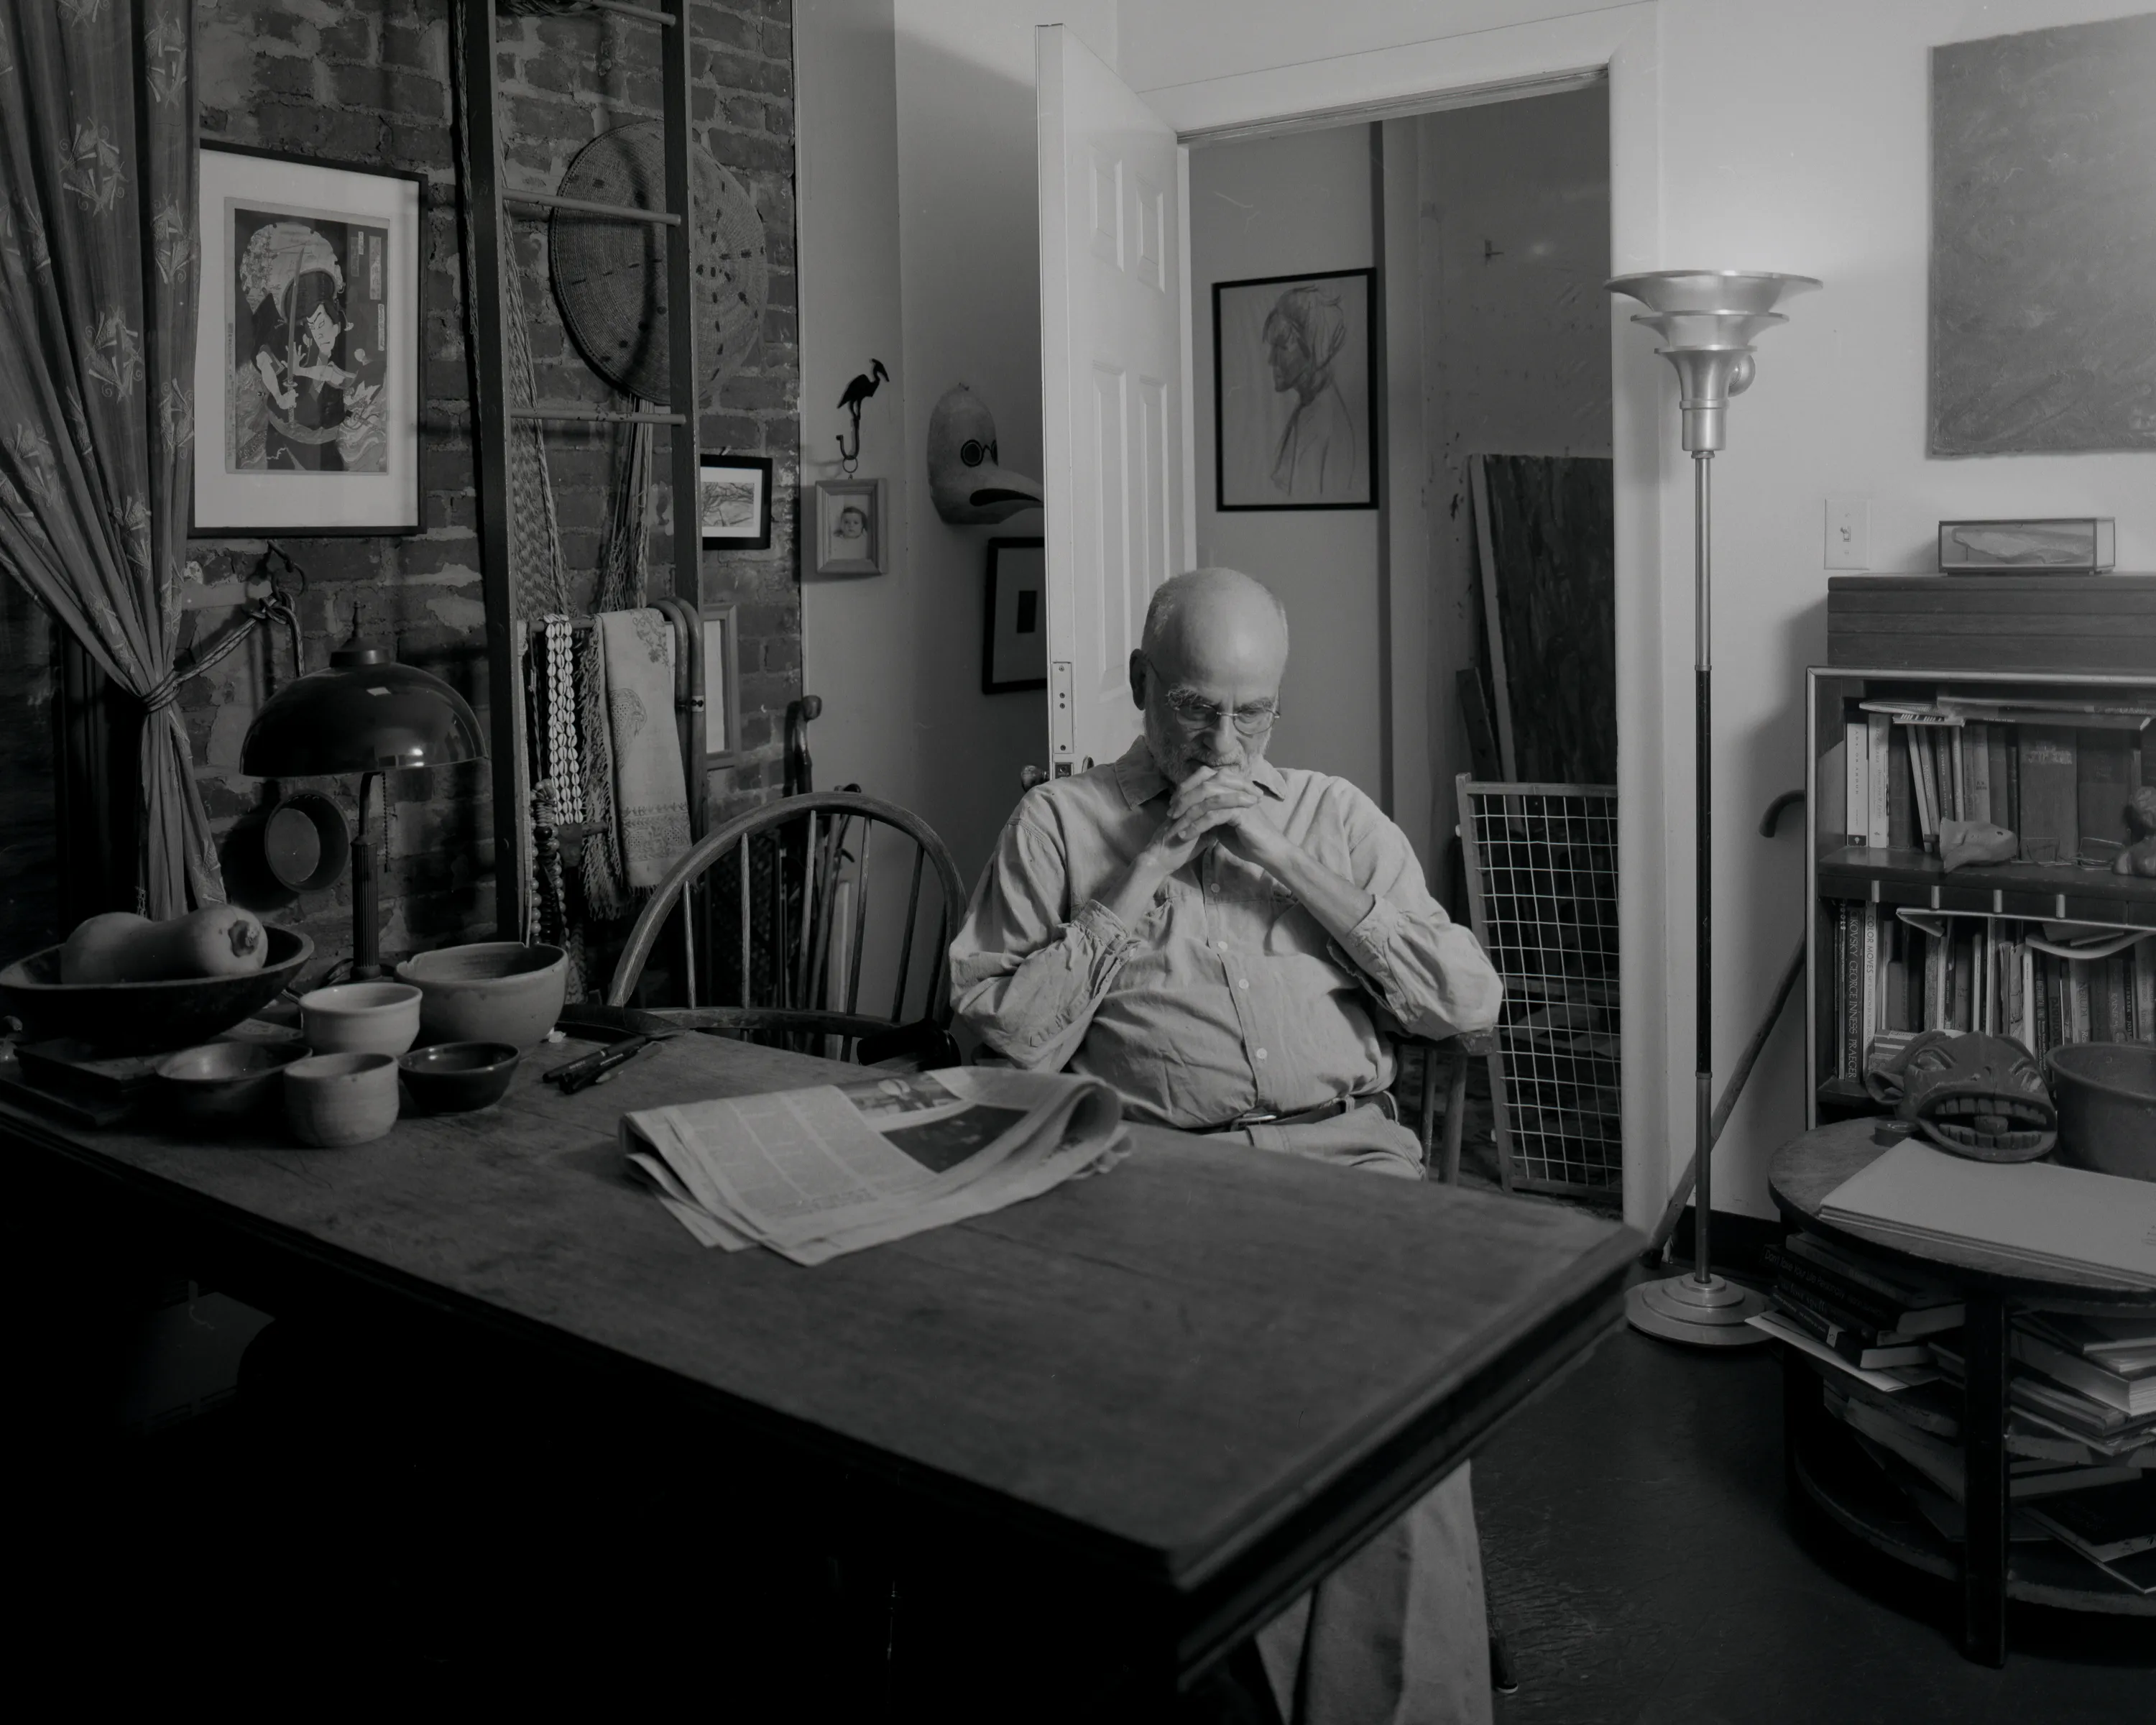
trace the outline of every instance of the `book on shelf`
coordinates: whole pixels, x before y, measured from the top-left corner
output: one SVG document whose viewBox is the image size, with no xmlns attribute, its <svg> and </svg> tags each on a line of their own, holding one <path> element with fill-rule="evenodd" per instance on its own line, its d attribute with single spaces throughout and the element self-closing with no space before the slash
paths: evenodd
<svg viewBox="0 0 2156 1725">
<path fill-rule="evenodd" d="M 2010 1367 L 2008 1389 L 2010 1404 L 2016 1410 L 2114 1457 L 2156 1445 L 2156 1415 L 2132 1416 L 2017 1363 Z M 1965 1368 L 1957 1337 L 1935 1337 L 1931 1343 L 1935 1368 L 1946 1382 L 1962 1383 Z"/>
<path fill-rule="evenodd" d="M 2064 862 L 2079 855 L 2077 732 L 2066 726 L 2024 726 L 2020 742 L 2022 827 L 2016 830 L 2023 858 L 2036 862 Z"/>
<path fill-rule="evenodd" d="M 1964 1322 L 1964 1303 L 1948 1289 L 1901 1280 L 1876 1266 L 1863 1265 L 1809 1234 L 1794 1233 L 1780 1245 L 1766 1249 L 1765 1260 L 1774 1271 L 1778 1289 L 1784 1286 L 1825 1311 L 1841 1312 L 1845 1322 L 1871 1326 L 1876 1332 L 1914 1339 L 1957 1328 Z"/>
<path fill-rule="evenodd" d="M 1870 757 L 1866 715 L 1854 713 L 1845 721 L 1843 825 L 1845 842 L 1853 847 L 1868 845 L 1869 773 Z"/>
<path fill-rule="evenodd" d="M 2156 1476 L 2146 1475 L 2077 1492 L 2043 1507 L 2036 1518 L 2047 1530 L 2083 1555 L 2102 1563 L 2156 1550 Z"/>
<path fill-rule="evenodd" d="M 1789 1291 L 1778 1287 L 1774 1295 L 1774 1310 L 1850 1363 L 1866 1370 L 1930 1364 L 1931 1353 L 1924 1343 L 1878 1332 L 1866 1326 L 1846 1323 L 1827 1316 Z"/>
<path fill-rule="evenodd" d="M 2129 1372 L 2156 1365 L 2156 1312 L 2097 1314 L 2083 1314 L 2036 1310 L 2017 1313 L 2015 1322 L 2025 1330 L 2087 1360 L 2104 1363 L 2119 1370 Z"/>
<path fill-rule="evenodd" d="M 2009 1338 L 2014 1358 L 2031 1369 L 2130 1418 L 2156 1416 L 2156 1365 L 2125 1372 L 2061 1348 L 2017 1323 Z"/>
<path fill-rule="evenodd" d="M 1840 1415 L 1855 1430 L 1911 1463 L 1958 1504 L 1965 1499 L 1965 1463 L 1961 1448 L 1897 1420 L 1867 1402 L 1844 1399 Z M 2122 1464 L 2104 1463 L 2086 1467 L 2054 1467 L 2043 1463 L 2025 1462 L 2010 1466 L 2009 1498 L 2016 1504 L 2097 1490 L 2110 1485 L 2133 1482 L 2141 1478 L 2137 1470 Z"/>
<path fill-rule="evenodd" d="M 1891 1394 L 1938 1381 L 1942 1375 L 1935 1365 L 1927 1364 L 1866 1368 L 1854 1364 L 1781 1313 L 1769 1309 L 1745 1320 L 1748 1325 L 1877 1391 Z"/>
</svg>

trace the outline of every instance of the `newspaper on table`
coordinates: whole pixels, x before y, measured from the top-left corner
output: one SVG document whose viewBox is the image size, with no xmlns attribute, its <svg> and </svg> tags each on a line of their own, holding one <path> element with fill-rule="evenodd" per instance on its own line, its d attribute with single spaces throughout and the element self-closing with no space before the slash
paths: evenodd
<svg viewBox="0 0 2156 1725">
<path fill-rule="evenodd" d="M 1108 1168 L 1129 1147 L 1117 1096 L 1098 1080 L 1008 1069 L 963 1067 L 932 1072 L 882 1074 L 851 1083 L 701 1101 L 624 1114 L 619 1135 L 631 1170 L 702 1245 L 734 1250 L 760 1244 L 806 1266 L 1031 1199 L 1069 1180 Z"/>
</svg>

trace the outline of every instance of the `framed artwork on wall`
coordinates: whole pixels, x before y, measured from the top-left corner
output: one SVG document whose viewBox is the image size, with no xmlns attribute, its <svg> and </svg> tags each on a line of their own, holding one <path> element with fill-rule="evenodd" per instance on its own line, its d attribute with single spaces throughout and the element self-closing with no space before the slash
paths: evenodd
<svg viewBox="0 0 2156 1725">
<path fill-rule="evenodd" d="M 768 549 L 771 544 L 773 461 L 768 458 L 706 454 L 700 455 L 701 530 L 703 546 L 744 549 Z"/>
<path fill-rule="evenodd" d="M 706 765 L 732 765 L 740 752 L 739 680 L 736 605 L 731 603 L 706 604 L 701 614 L 702 638 L 701 647 Z"/>
<path fill-rule="evenodd" d="M 1038 536 L 991 539 L 988 549 L 982 685 L 983 692 L 993 693 L 1044 689 L 1047 681 L 1045 541 Z"/>
<path fill-rule="evenodd" d="M 1221 511 L 1367 509 L 1377 507 L 1374 269 L 1364 269 L 1216 283 L 1213 291 L 1217 508 Z"/>
<path fill-rule="evenodd" d="M 200 152 L 198 212 L 202 254 L 195 376 L 196 451 L 191 531 L 199 534 L 399 534 L 421 530 L 420 174 L 316 162 L 281 152 L 205 144 Z"/>
<path fill-rule="evenodd" d="M 815 488 L 815 558 L 813 572 L 818 576 L 881 575 L 887 567 L 884 480 L 878 479 L 850 479 L 819 482 Z"/>
</svg>

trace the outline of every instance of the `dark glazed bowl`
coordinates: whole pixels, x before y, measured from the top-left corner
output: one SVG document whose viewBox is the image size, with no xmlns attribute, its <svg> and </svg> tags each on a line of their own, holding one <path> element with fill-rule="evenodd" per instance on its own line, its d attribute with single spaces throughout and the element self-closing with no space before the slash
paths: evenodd
<svg viewBox="0 0 2156 1725">
<path fill-rule="evenodd" d="M 2126 1178 L 2156 1181 L 2156 1047 L 2143 1044 L 2085 1043 L 2062 1045 L 2047 1055 L 2059 1119 L 2058 1160 L 2070 1165 Z"/>
<path fill-rule="evenodd" d="M 182 1050 L 164 1058 L 156 1068 L 161 1087 L 177 1120 L 192 1126 L 209 1127 L 232 1123 L 260 1112 L 281 1094 L 280 1077 L 285 1067 L 311 1053 L 305 1045 L 295 1040 L 279 1043 L 218 1042 Z"/>
<path fill-rule="evenodd" d="M 412 1050 L 397 1056 L 404 1084 L 415 1105 L 428 1113 L 470 1112 L 492 1106 L 507 1092 L 521 1060 L 520 1050 L 507 1044 L 485 1042 L 444 1043 Z"/>
<path fill-rule="evenodd" d="M 75 1037 L 114 1053 L 178 1050 L 204 1043 L 239 1024 L 278 996 L 312 956 L 309 938 L 283 927 L 267 927 L 267 948 L 262 969 L 237 976 L 142 982 L 67 984 L 59 981 L 59 946 L 43 949 L 0 970 L 0 1003 L 23 1019 L 32 1039 Z"/>
</svg>

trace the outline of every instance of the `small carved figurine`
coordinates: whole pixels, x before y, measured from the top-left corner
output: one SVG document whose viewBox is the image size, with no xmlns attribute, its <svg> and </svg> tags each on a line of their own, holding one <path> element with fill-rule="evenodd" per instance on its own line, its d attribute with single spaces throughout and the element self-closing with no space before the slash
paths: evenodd
<svg viewBox="0 0 2156 1725">
<path fill-rule="evenodd" d="M 2136 789 L 2127 809 L 2129 825 L 2135 836 L 2133 843 L 2115 860 L 2113 872 L 2156 878 L 2156 786 L 2144 785 Z"/>
<path fill-rule="evenodd" d="M 2009 1038 L 1933 1030 L 1918 1036 L 1897 1055 L 1866 1074 L 1866 1089 L 1876 1101 L 1894 1104 L 1896 1114 L 1940 1147 L 1966 1158 L 1987 1162 L 2025 1162 L 2046 1155 L 2056 1142 L 2056 1111 L 2036 1060 L 2021 1044 Z"/>
<path fill-rule="evenodd" d="M 1939 852 L 1945 873 L 1966 865 L 2010 861 L 2018 854 L 2017 837 L 2005 828 L 1989 823 L 1946 819 L 1939 823 Z"/>
</svg>

